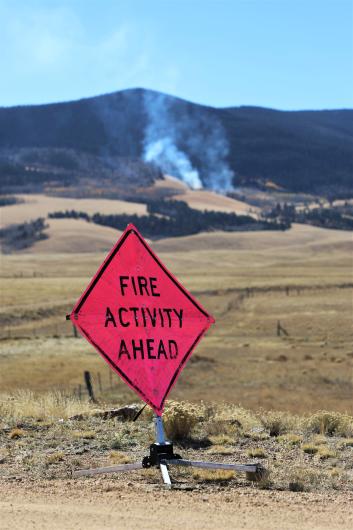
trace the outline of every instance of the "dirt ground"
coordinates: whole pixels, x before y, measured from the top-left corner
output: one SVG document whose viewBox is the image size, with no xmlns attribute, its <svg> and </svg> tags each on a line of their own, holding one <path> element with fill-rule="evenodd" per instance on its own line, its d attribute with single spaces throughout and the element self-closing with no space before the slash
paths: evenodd
<svg viewBox="0 0 353 530">
<path fill-rule="evenodd" d="M 72 479 L 53 482 L 43 482 L 33 488 L 33 484 L 13 483 L 0 484 L 0 502 L 1 526 L 2 530 L 25 529 L 49 529 L 53 530 L 66 529 L 165 529 L 169 530 L 182 528 L 203 529 L 228 529 L 243 528 L 261 530 L 328 529 L 332 530 L 353 528 L 353 493 L 301 493 L 274 491 L 264 491 L 248 487 L 241 490 L 225 488 L 221 490 L 209 487 L 191 491 L 163 490 L 162 486 L 134 483 L 132 475 L 123 482 L 104 478 L 90 479 L 82 479 L 76 482 Z"/>
</svg>

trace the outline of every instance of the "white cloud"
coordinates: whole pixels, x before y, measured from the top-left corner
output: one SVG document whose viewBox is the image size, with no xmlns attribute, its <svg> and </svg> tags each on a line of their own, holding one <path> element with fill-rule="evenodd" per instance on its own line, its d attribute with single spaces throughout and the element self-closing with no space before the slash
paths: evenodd
<svg viewBox="0 0 353 530">
<path fill-rule="evenodd" d="M 177 93 L 181 73 L 178 66 L 172 62 L 161 63 L 154 32 L 149 25 L 143 25 L 121 19 L 109 25 L 109 30 L 97 24 L 97 30 L 92 34 L 83 17 L 78 15 L 74 8 L 55 5 L 44 8 L 36 7 L 30 2 L 19 10 L 15 3 L 0 1 L 0 70 L 7 73 L 2 82 L 0 104 L 38 103 L 74 99 L 130 87 L 148 87 L 171 93 Z"/>
<path fill-rule="evenodd" d="M 6 24 L 1 32 L 1 46 L 5 53 L 5 57 L 10 58 L 15 69 L 36 72 L 61 66 L 70 60 L 70 54 L 76 41 L 82 34 L 81 24 L 70 10 L 63 8 L 53 8 L 44 10 L 14 12 L 9 10 L 1 16 L 2 20 L 7 20 Z"/>
<path fill-rule="evenodd" d="M 142 73 L 147 71 L 149 64 L 149 56 L 144 35 L 137 35 L 135 29 L 127 24 L 121 23 L 107 34 L 102 37 L 92 37 L 85 28 L 82 22 L 71 9 L 64 7 L 55 7 L 44 9 L 25 9 L 20 12 L 0 5 L 0 67 L 19 76 L 59 76 L 70 76 L 70 81 L 84 77 L 91 80 L 94 75 L 97 79 L 108 80 L 120 83 L 131 83 Z M 3 24 L 6 19 L 7 23 Z"/>
</svg>

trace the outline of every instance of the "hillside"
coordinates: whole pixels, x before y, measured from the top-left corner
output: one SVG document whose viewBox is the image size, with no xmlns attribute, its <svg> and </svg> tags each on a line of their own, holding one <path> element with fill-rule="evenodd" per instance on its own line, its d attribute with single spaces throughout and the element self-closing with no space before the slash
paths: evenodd
<svg viewBox="0 0 353 530">
<path fill-rule="evenodd" d="M 246 186 L 265 187 L 268 180 L 287 191 L 349 196 L 352 189 L 353 110 L 333 110 L 292 112 L 253 107 L 239 107 L 218 109 L 195 104 L 167 95 L 141 89 L 132 89 L 77 101 L 44 105 L 0 108 L 0 174 L 2 183 L 13 191 L 32 183 L 38 192 L 49 182 L 57 187 L 63 185 L 68 188 L 88 177 L 103 188 L 112 181 L 123 188 L 147 186 L 162 176 L 158 169 L 178 177 L 196 188 L 204 187 L 227 192 L 233 187 Z"/>
</svg>

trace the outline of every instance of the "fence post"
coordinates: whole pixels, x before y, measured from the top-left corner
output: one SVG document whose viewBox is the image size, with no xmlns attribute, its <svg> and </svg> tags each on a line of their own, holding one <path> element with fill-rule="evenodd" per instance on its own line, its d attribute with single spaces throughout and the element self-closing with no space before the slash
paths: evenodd
<svg viewBox="0 0 353 530">
<path fill-rule="evenodd" d="M 84 371 L 84 378 L 88 394 L 91 402 L 96 402 L 94 395 L 92 382 L 91 377 L 91 375 L 89 371 Z"/>
<path fill-rule="evenodd" d="M 282 332 L 284 334 L 282 335 L 289 336 L 289 334 L 286 329 L 282 326 L 279 320 L 277 322 L 277 336 L 280 336 Z"/>
</svg>

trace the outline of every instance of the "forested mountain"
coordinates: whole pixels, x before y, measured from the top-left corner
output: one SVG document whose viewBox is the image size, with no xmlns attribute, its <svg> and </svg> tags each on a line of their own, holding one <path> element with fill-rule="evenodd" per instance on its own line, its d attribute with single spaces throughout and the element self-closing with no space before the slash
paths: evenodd
<svg viewBox="0 0 353 530">
<path fill-rule="evenodd" d="M 54 180 L 67 186 L 83 175 L 98 181 L 110 174 L 138 187 L 160 176 L 159 168 L 182 179 L 192 186 L 228 191 L 233 187 L 261 185 L 268 180 L 286 190 L 297 192 L 330 193 L 334 191 L 349 195 L 353 188 L 353 110 L 283 111 L 254 107 L 212 108 L 192 103 L 167 95 L 142 89 L 132 89 L 77 101 L 43 105 L 0 108 L 0 176 L 4 185 L 13 185 Z M 125 161 L 131 169 L 124 173 Z"/>
</svg>

